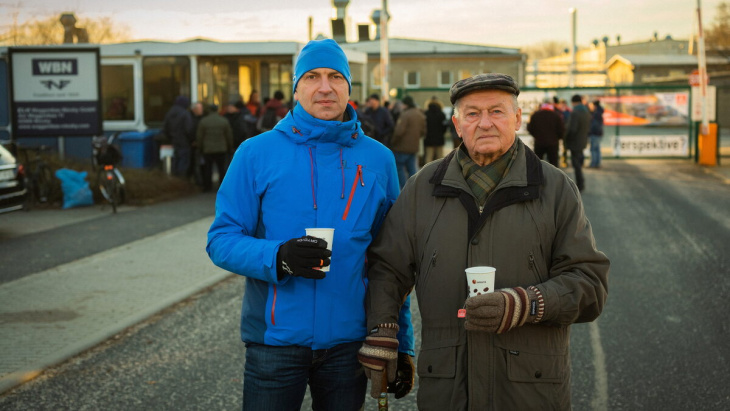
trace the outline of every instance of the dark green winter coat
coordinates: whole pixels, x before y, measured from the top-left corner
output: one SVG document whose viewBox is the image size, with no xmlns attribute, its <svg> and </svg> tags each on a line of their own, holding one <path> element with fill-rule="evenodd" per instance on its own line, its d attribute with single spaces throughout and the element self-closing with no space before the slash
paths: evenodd
<svg viewBox="0 0 730 411">
<path fill-rule="evenodd" d="M 609 260 L 598 250 L 576 186 L 561 170 L 540 161 L 530 149 L 518 140 L 518 155 L 507 174 L 490 195 L 481 215 L 453 152 L 443 160 L 429 164 L 407 183 L 387 217 L 369 255 L 368 328 L 397 321 L 398 306 L 403 297 L 414 285 L 422 321 L 422 345 L 417 357 L 417 372 L 419 376 L 418 410 L 569 410 L 571 405 L 570 390 L 570 324 L 595 320 L 603 309 L 607 295 Z M 464 319 L 456 316 L 468 296 L 464 269 L 472 266 L 496 266 L 496 288 L 538 286 L 545 298 L 545 316 L 540 324 L 527 324 L 500 335 L 464 330 Z"/>
</svg>

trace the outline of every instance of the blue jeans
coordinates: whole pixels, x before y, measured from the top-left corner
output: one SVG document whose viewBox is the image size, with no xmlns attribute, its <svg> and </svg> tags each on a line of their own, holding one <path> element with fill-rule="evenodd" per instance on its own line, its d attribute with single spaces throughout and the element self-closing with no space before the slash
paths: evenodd
<svg viewBox="0 0 730 411">
<path fill-rule="evenodd" d="M 362 345 L 361 341 L 341 344 L 327 350 L 313 350 L 307 347 L 289 346 L 272 346 L 256 344 L 247 344 L 244 376 L 243 411 L 278 411 L 299 411 L 308 385 L 309 384 L 313 410 L 359 410 L 364 404 L 367 381 L 363 369 L 357 359 L 357 352 Z"/>
<path fill-rule="evenodd" d="M 601 162 L 601 144 L 602 136 L 594 135 L 589 135 L 590 143 L 590 151 L 591 159 L 589 167 L 599 167 Z"/>
<path fill-rule="evenodd" d="M 398 175 L 400 186 L 402 189 L 409 177 L 413 175 L 417 172 L 416 165 L 416 153 L 409 153 L 397 152 L 393 152 L 395 158 Z"/>
</svg>

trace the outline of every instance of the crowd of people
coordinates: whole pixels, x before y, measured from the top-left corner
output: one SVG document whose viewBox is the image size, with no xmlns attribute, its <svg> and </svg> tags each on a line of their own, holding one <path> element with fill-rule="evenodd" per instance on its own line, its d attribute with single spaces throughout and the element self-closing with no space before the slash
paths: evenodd
<svg viewBox="0 0 730 411">
<path fill-rule="evenodd" d="M 571 109 L 567 105 L 565 100 L 547 99 L 531 114 L 526 130 L 531 134 L 534 140 L 534 153 L 541 159 L 546 158 L 548 163 L 556 167 L 567 167 L 567 157 L 570 156 L 570 164 L 574 171 L 576 185 L 581 192 L 585 189 L 585 181 L 582 170 L 584 162 L 584 151 L 590 142 L 590 148 L 591 160 L 589 168 L 601 168 L 601 142 L 603 134 L 603 116 L 604 110 L 599 100 L 595 100 L 586 104 L 583 96 L 576 94 L 571 97 Z M 564 147 L 563 161 L 561 164 L 559 149 L 561 139 Z"/>
<path fill-rule="evenodd" d="M 193 103 L 185 96 L 179 96 L 166 114 L 158 142 L 162 144 L 170 144 L 173 148 L 171 172 L 174 176 L 191 179 L 205 191 L 213 191 L 213 171 L 215 166 L 219 176 L 219 183 L 224 178 L 233 154 L 239 145 L 248 139 L 273 128 L 289 112 L 289 106 L 284 100 L 284 94 L 280 91 L 276 91 L 272 98 L 265 98 L 262 103 L 259 99 L 259 93 L 254 89 L 245 103 L 242 99 L 234 99 L 222 108 L 215 104 Z"/>
</svg>

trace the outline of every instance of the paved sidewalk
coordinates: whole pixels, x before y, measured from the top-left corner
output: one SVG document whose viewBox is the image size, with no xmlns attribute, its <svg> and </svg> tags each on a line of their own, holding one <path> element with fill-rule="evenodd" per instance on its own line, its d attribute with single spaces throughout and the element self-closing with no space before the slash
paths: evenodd
<svg viewBox="0 0 730 411">
<path fill-rule="evenodd" d="M 46 368 L 70 358 L 200 290 L 218 282 L 232 274 L 217 268 L 209 260 L 204 250 L 207 230 L 213 217 L 206 218 L 66 264 L 27 276 L 0 286 L 0 393 L 37 376 Z"/>
</svg>

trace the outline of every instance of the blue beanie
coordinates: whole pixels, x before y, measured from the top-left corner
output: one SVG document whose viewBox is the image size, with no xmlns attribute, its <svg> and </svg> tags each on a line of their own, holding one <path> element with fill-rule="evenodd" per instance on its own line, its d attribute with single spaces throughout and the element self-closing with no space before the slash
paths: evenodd
<svg viewBox="0 0 730 411">
<path fill-rule="evenodd" d="M 339 45 L 333 39 L 325 39 L 321 40 L 313 40 L 307 43 L 298 56 L 295 65 L 295 71 L 293 79 L 293 92 L 296 92 L 297 84 L 302 75 L 311 70 L 319 68 L 329 68 L 337 71 L 343 75 L 348 82 L 349 92 L 351 92 L 351 77 L 349 64 L 346 55 Z"/>
</svg>

